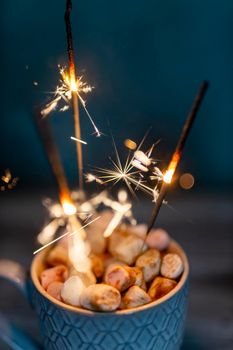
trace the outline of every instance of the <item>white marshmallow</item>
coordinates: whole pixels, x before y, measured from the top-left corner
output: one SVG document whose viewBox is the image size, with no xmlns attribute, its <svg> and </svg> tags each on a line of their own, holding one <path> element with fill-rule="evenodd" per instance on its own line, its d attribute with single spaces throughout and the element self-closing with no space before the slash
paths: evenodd
<svg viewBox="0 0 233 350">
<path fill-rule="evenodd" d="M 155 249 L 151 249 L 147 251 L 137 259 L 136 264 L 137 267 L 141 268 L 143 272 L 144 280 L 147 282 L 151 281 L 153 278 L 159 274 L 161 260 L 159 251 Z"/>
<path fill-rule="evenodd" d="M 164 230 L 160 228 L 156 229 L 153 229 L 147 236 L 145 241 L 150 248 L 154 248 L 160 250 L 164 250 L 168 248 L 170 242 L 170 238 L 167 232 Z"/>
<path fill-rule="evenodd" d="M 121 309 L 128 309 L 140 306 L 148 303 L 151 302 L 151 299 L 149 295 L 141 288 L 137 286 L 131 286 L 125 294 L 122 299 L 121 305 Z"/>
<path fill-rule="evenodd" d="M 168 253 L 170 254 L 167 254 L 163 257 L 161 267 L 161 273 L 164 277 L 174 279 L 178 278 L 182 273 L 183 271 L 183 263 L 180 257 L 176 254 Z"/>
<path fill-rule="evenodd" d="M 124 262 L 129 265 L 132 265 L 140 254 L 147 249 L 147 246 L 142 239 L 132 235 L 127 235 L 123 238 L 118 240 L 113 239 L 115 244 L 111 244 L 111 240 L 110 243 L 109 248 L 109 252 L 118 259 Z"/>
<path fill-rule="evenodd" d="M 121 301 L 121 296 L 119 291 L 115 288 L 111 286 L 104 284 L 96 284 L 90 286 L 84 290 L 80 298 L 80 302 L 83 307 L 90 310 L 97 311 L 112 311 L 116 310 L 119 306 Z"/>
<path fill-rule="evenodd" d="M 73 277 L 69 277 L 64 284 L 61 290 L 61 297 L 64 302 L 71 305 L 76 306 L 80 306 L 80 297 L 82 293 L 85 289 L 85 286 L 82 280 L 79 276 L 71 276 Z"/>
</svg>

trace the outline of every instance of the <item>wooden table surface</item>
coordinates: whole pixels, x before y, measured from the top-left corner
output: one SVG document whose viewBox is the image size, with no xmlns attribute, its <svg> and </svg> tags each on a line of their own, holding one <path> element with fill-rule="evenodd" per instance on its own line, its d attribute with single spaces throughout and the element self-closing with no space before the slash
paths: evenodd
<svg viewBox="0 0 233 350">
<path fill-rule="evenodd" d="M 185 249 L 191 263 L 191 277 L 190 300 L 184 343 L 181 350 L 233 350 L 233 195 L 213 194 L 198 195 L 184 192 L 181 197 L 177 196 L 170 199 L 169 203 L 173 208 L 164 207 L 156 224 L 165 228 Z M 32 252 L 35 247 L 36 235 L 46 221 L 46 212 L 41 203 L 42 195 L 38 193 L 23 193 L 15 192 L 0 194 L 0 258 L 13 259 L 28 267 L 32 257 Z M 33 312 L 19 293 L 6 282 L 1 282 L 0 301 L 0 313 L 7 317 L 19 327 L 25 330 L 33 336 L 39 339 L 36 320 Z M 147 219 L 151 209 L 151 204 L 148 200 L 143 203 L 139 202 L 136 206 L 136 217 L 142 221 Z M 0 341 L 0 350 L 11 349 Z"/>
</svg>

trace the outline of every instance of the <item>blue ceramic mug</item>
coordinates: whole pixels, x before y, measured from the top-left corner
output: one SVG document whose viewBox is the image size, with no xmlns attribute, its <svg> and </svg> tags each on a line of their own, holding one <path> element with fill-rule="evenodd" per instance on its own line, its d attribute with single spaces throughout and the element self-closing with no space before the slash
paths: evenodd
<svg viewBox="0 0 233 350">
<path fill-rule="evenodd" d="M 182 259 L 184 264 L 184 272 L 177 286 L 169 293 L 158 300 L 151 303 L 134 309 L 117 311 L 108 313 L 94 312 L 67 305 L 58 301 L 47 294 L 40 284 L 39 277 L 44 268 L 44 257 L 47 252 L 42 252 L 35 257 L 31 266 L 31 277 L 27 278 L 22 268 L 18 264 L 7 261 L 0 261 L 0 275 L 14 281 L 28 299 L 33 306 L 38 316 L 44 349 L 49 350 L 74 350 L 78 349 L 82 350 L 87 349 L 92 350 L 121 350 L 125 349 L 134 350 L 148 350 L 152 349 L 159 350 L 176 350 L 180 348 L 182 342 L 185 323 L 188 288 L 189 264 L 183 249 L 173 240 L 168 251 L 178 253 Z M 35 344 L 23 337 L 21 337 L 25 343 L 19 347 L 14 346 L 16 337 L 13 331 L 12 334 L 5 334 L 5 339 L 8 335 L 8 343 L 11 343 L 13 349 L 33 350 L 37 348 Z M 0 328 L 0 332 L 4 337 L 4 330 Z M 19 346 L 20 341 L 16 341 Z"/>
</svg>

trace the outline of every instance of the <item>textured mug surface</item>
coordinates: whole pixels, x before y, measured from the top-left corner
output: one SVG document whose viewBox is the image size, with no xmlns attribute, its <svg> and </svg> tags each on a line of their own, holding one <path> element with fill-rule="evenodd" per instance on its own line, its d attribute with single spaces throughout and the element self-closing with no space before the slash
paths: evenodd
<svg viewBox="0 0 233 350">
<path fill-rule="evenodd" d="M 44 252 L 36 256 L 32 264 L 31 273 L 32 278 L 31 299 L 39 319 L 44 346 L 46 350 L 54 349 L 59 350 L 87 349 L 110 350 L 132 349 L 142 350 L 146 349 L 165 350 L 175 350 L 179 349 L 182 342 L 185 323 L 188 289 L 188 280 L 189 268 L 187 259 L 185 254 L 179 245 L 173 241 L 169 250 L 173 252 L 177 252 L 182 258 L 184 265 L 184 272 L 178 284 L 172 291 L 162 298 L 157 301 L 151 303 L 131 310 L 124 310 L 108 313 L 93 312 L 70 306 L 62 303 L 49 296 L 42 288 L 39 281 L 39 275 L 43 269 Z"/>
</svg>

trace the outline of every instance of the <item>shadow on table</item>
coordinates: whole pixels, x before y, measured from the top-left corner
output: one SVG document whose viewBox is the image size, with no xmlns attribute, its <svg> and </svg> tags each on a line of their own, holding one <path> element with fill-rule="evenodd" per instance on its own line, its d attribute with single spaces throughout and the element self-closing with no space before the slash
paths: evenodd
<svg viewBox="0 0 233 350">
<path fill-rule="evenodd" d="M 187 330 L 185 331 L 184 340 L 181 349 L 182 350 L 212 350 L 213 348 L 209 343 L 207 346 L 207 340 L 199 335 L 195 334 L 192 330 Z"/>
</svg>

